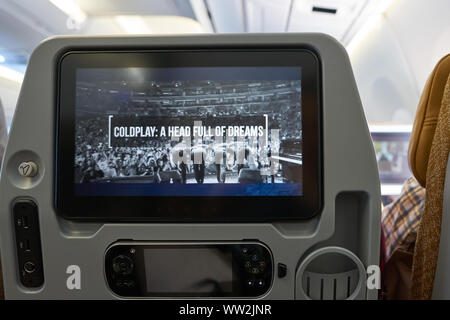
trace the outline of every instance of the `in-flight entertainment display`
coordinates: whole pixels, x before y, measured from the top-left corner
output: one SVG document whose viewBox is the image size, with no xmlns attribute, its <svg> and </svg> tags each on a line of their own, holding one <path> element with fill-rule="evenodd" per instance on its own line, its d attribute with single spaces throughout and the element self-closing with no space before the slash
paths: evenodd
<svg viewBox="0 0 450 320">
<path fill-rule="evenodd" d="M 198 67 L 189 68 L 79 68 L 76 73 L 74 182 L 76 195 L 105 196 L 297 196 L 302 195 L 302 140 L 301 67 Z"/>
<path fill-rule="evenodd" d="M 319 213 L 321 203 L 321 147 L 320 67 L 317 55 L 306 49 L 204 49 L 195 50 L 113 51 L 74 51 L 63 54 L 59 63 L 58 86 L 55 204 L 59 214 L 69 219 L 84 220 L 181 222 L 210 221 L 266 221 L 307 218 Z"/>
</svg>

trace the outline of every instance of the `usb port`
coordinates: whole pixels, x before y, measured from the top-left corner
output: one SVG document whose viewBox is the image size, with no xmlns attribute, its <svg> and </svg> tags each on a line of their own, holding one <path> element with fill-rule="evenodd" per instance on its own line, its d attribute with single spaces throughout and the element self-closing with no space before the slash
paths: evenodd
<svg viewBox="0 0 450 320">
<path fill-rule="evenodd" d="M 24 244 L 24 251 L 29 252 L 31 251 L 31 246 L 30 241 L 29 239 L 25 239 Z"/>
<path fill-rule="evenodd" d="M 19 227 L 21 227 L 25 229 L 28 229 L 29 227 L 28 217 L 26 216 L 21 216 L 18 220 L 17 222 Z"/>
<path fill-rule="evenodd" d="M 19 248 L 25 252 L 31 252 L 31 243 L 29 239 L 25 239 L 25 240 L 19 242 Z"/>
</svg>

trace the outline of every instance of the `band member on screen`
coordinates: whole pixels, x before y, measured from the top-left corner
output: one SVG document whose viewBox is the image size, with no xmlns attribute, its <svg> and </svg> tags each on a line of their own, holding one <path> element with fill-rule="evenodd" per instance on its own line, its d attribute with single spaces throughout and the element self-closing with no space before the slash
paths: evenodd
<svg viewBox="0 0 450 320">
<path fill-rule="evenodd" d="M 241 169 L 243 169 L 248 161 L 250 151 L 249 150 L 244 144 L 240 144 L 242 145 L 238 145 L 237 150 L 237 164 L 238 176 L 240 173 Z"/>
<path fill-rule="evenodd" d="M 187 181 L 187 173 L 188 165 L 184 162 L 186 161 L 184 152 L 188 153 L 188 151 L 186 151 L 180 148 L 173 148 L 170 154 L 170 160 L 173 166 L 178 168 L 179 173 L 180 171 L 182 183 L 186 183 Z"/>
<path fill-rule="evenodd" d="M 179 165 L 180 173 L 181 171 L 182 182 L 185 183 L 187 182 L 187 164 L 183 162 L 182 161 Z"/>
<path fill-rule="evenodd" d="M 272 175 L 271 173 L 270 178 L 271 183 L 275 183 L 275 176 L 272 170 L 271 171 Z M 271 150 L 272 149 L 268 148 L 268 152 L 267 155 L 269 160 L 272 161 L 272 157 L 271 159 L 272 155 Z M 269 162 L 269 166 L 270 164 L 272 162 Z"/>
<path fill-rule="evenodd" d="M 225 178 L 226 174 L 225 170 L 221 170 L 226 168 L 225 167 L 225 159 L 226 155 L 224 151 L 216 148 L 215 153 L 215 159 L 216 175 L 218 183 L 225 183 Z"/>
<path fill-rule="evenodd" d="M 204 181 L 205 173 L 206 165 L 205 167 L 206 152 L 204 148 L 200 146 L 197 146 L 193 148 L 192 153 L 192 158 L 195 178 L 197 182 L 197 183 L 202 184 Z"/>
</svg>

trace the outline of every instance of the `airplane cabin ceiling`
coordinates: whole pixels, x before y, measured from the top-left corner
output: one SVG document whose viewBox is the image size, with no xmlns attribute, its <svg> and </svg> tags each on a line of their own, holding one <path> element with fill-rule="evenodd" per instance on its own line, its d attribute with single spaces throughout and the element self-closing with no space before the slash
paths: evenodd
<svg viewBox="0 0 450 320">
<path fill-rule="evenodd" d="M 179 15 L 195 19 L 195 16 L 189 1 L 183 0 L 116 0 L 75 0 L 75 2 L 88 16 L 111 15 Z"/>
<path fill-rule="evenodd" d="M 230 32 L 321 32 L 326 33 L 347 44 L 358 28 L 375 9 L 380 0 L 259 0 L 230 0 L 226 1 L 218 0 L 206 0 L 216 31 L 225 33 Z"/>
<path fill-rule="evenodd" d="M 58 9 L 50 0 L 0 0 L 0 53 L 13 68 L 18 64 L 25 64 L 32 51 L 41 41 L 50 36 L 60 34 L 118 34 L 127 32 L 116 23 L 115 16 L 139 16 L 150 27 L 154 20 L 147 19 L 153 16 L 179 16 L 196 19 L 194 4 L 200 4 L 205 10 L 205 16 L 209 16 L 215 32 L 223 33 L 236 32 L 323 32 L 333 36 L 346 45 L 379 0 L 214 0 L 85 0 L 72 0 L 88 17 L 81 25 L 70 25 L 67 14 Z M 160 32 L 165 28 L 152 28 Z"/>
</svg>

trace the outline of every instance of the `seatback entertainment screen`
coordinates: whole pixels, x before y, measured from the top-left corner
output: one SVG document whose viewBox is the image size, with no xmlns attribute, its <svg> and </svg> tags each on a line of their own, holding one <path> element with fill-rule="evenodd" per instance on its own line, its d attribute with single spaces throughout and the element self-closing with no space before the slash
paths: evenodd
<svg viewBox="0 0 450 320">
<path fill-rule="evenodd" d="M 193 67 L 187 68 L 82 68 L 77 71 L 75 110 L 76 125 L 74 182 L 76 195 L 94 196 L 300 196 L 302 192 L 302 134 L 301 67 Z"/>
<path fill-rule="evenodd" d="M 279 209 L 295 204 L 302 212 L 279 212 L 276 218 L 299 217 L 309 215 L 318 208 L 320 196 L 320 119 L 318 80 L 318 62 L 313 54 L 305 50 L 289 51 L 227 51 L 175 51 L 158 52 L 69 52 L 60 61 L 59 89 L 56 206 L 63 215 L 70 218 L 120 218 L 128 210 L 127 217 L 150 218 L 159 221 L 196 218 L 203 220 L 243 220 L 266 219 L 275 214 L 269 207 L 278 204 Z M 242 215 L 232 208 L 237 205 L 246 212 Z"/>
</svg>

